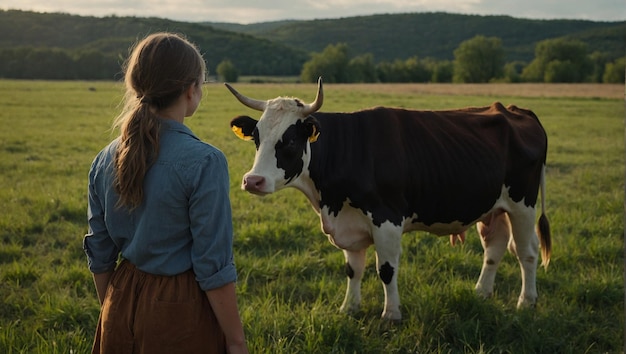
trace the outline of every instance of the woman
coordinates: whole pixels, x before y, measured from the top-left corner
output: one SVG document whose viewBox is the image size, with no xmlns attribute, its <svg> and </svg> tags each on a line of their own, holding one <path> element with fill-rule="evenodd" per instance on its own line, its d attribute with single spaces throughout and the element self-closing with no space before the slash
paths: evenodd
<svg viewBox="0 0 626 354">
<path fill-rule="evenodd" d="M 238 312 L 235 289 L 236 272 L 233 260 L 231 211 L 229 197 L 229 181 L 226 158 L 218 149 L 199 140 L 184 124 L 184 119 L 195 112 L 202 97 L 202 86 L 206 69 L 203 58 L 195 46 L 180 36 L 168 33 L 157 33 L 149 36 L 137 44 L 125 66 L 126 105 L 114 124 L 120 129 L 120 135 L 97 155 L 90 169 L 88 214 L 89 230 L 84 239 L 84 247 L 101 305 L 101 311 L 93 347 L 93 353 L 247 353 L 245 338 Z"/>
</svg>

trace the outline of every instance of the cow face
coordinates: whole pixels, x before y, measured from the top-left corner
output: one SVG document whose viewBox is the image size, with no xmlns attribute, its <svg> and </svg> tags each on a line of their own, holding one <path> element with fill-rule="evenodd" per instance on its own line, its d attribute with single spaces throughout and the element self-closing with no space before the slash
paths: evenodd
<svg viewBox="0 0 626 354">
<path fill-rule="evenodd" d="M 315 118 L 309 115 L 321 108 L 323 97 L 321 78 L 318 82 L 318 93 L 314 102 L 310 104 L 303 104 L 299 99 L 281 97 L 266 101 L 261 101 L 248 98 L 240 94 L 229 85 L 225 84 L 239 101 L 251 108 L 264 111 L 259 121 L 247 116 L 240 116 L 233 119 L 230 124 L 234 134 L 244 140 L 252 140 L 256 145 L 256 153 L 253 168 L 243 176 L 242 189 L 255 194 L 262 195 L 269 194 L 288 186 L 297 186 L 298 177 L 308 168 L 310 157 L 310 144 L 316 141 L 320 133 L 319 124 Z"/>
</svg>

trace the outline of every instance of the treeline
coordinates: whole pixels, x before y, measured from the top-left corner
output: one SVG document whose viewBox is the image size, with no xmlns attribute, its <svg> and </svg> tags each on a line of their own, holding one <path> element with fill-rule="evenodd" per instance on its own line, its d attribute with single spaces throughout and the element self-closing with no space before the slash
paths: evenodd
<svg viewBox="0 0 626 354">
<path fill-rule="evenodd" d="M 581 41 L 562 38 L 543 40 L 536 45 L 534 59 L 528 63 L 521 61 L 505 62 L 506 53 L 499 38 L 480 35 L 461 43 L 454 51 L 454 60 L 439 61 L 435 59 L 414 57 L 404 60 L 375 63 L 371 54 L 366 54 L 350 57 L 350 48 L 344 43 L 327 46 L 321 53 L 314 53 L 311 59 L 304 64 L 300 77 L 303 82 L 315 82 L 320 75 L 327 82 L 343 83 L 374 82 L 450 82 L 463 83 L 518 82 L 577 83 L 581 82 L 608 83 L 624 83 L 626 56 L 612 61 L 609 55 L 598 52 L 589 53 L 587 44 Z"/>
<path fill-rule="evenodd" d="M 116 17 L 87 17 L 56 13 L 50 14 L 0 9 L 0 78 L 74 80 L 115 80 L 120 78 L 122 65 L 133 43 L 152 32 L 167 31 L 182 33 L 202 49 L 211 75 L 217 74 L 234 82 L 238 76 L 300 76 L 302 81 L 315 80 L 320 74 L 329 82 L 487 82 L 491 81 L 580 82 L 614 82 L 623 76 L 617 74 L 623 66 L 625 22 L 610 23 L 562 20 L 543 21 L 519 19 L 503 16 L 471 16 L 440 13 L 365 16 L 332 20 L 288 21 L 247 25 L 187 23 L 156 18 Z"/>
<path fill-rule="evenodd" d="M 350 55 L 351 51 L 348 45 L 344 43 L 329 45 L 320 53 L 312 53 L 309 60 L 303 63 L 298 73 L 296 61 L 289 64 L 294 68 L 289 72 L 274 72 L 267 75 L 290 75 L 299 74 L 302 82 L 314 82 L 321 75 L 326 82 L 343 83 L 355 83 L 464 82 L 468 83 L 497 82 L 570 82 L 623 83 L 625 79 L 625 57 L 612 60 L 605 54 L 598 52 L 589 53 L 586 43 L 576 40 L 552 39 L 539 42 L 535 49 L 535 58 L 530 62 L 516 61 L 505 63 L 505 52 L 498 37 L 477 36 L 462 43 L 454 52 L 454 60 L 438 60 L 434 58 L 420 58 L 416 56 L 403 60 L 375 62 L 373 54 Z M 93 49 L 72 50 L 56 48 L 16 47 L 0 49 L 0 77 L 18 79 L 75 80 L 116 80 L 121 78 L 121 65 L 126 58 L 120 54 L 106 53 Z M 236 82 L 242 70 L 228 58 L 224 60 L 213 69 L 224 81 Z M 258 71 L 243 70 L 246 73 Z"/>
<path fill-rule="evenodd" d="M 53 47 L 34 47 L 26 46 L 6 48 L 0 48 L 0 78 L 21 79 L 68 80 L 115 80 L 120 78 L 123 63 L 128 55 L 128 49 L 136 40 L 127 40 L 126 50 L 120 48 L 116 51 L 106 51 L 88 48 L 69 49 Z M 256 51 L 250 49 L 250 56 L 241 58 L 233 55 L 237 60 L 238 68 L 247 74 L 283 76 L 296 75 L 300 72 L 303 62 L 308 58 L 305 53 L 283 52 L 276 53 L 271 45 L 255 47 Z M 217 57 L 229 58 L 228 51 L 223 48 L 230 48 L 225 44 L 218 53 L 212 52 L 204 53 L 210 73 L 215 73 L 219 63 L 210 60 Z M 229 53 L 239 53 L 247 50 L 238 45 Z M 188 37 L 197 44 L 204 41 L 194 41 L 194 37 Z M 200 44 L 199 48 L 205 48 Z"/>
<path fill-rule="evenodd" d="M 96 50 L 68 50 L 57 48 L 16 47 L 0 49 L 0 77 L 15 79 L 69 80 L 115 80 L 121 78 L 121 65 L 123 58 L 113 54 L 106 54 Z"/>
</svg>

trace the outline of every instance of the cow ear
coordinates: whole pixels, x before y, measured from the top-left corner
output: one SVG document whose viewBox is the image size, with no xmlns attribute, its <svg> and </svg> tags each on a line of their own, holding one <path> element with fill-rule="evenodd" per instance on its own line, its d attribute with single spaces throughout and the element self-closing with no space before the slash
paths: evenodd
<svg viewBox="0 0 626 354">
<path fill-rule="evenodd" d="M 305 120 L 304 122 L 308 130 L 308 131 L 309 138 L 308 139 L 310 143 L 312 143 L 316 142 L 320 134 L 320 126 L 318 121 L 312 116 L 308 116 Z"/>
<path fill-rule="evenodd" d="M 258 121 L 248 116 L 239 116 L 232 119 L 230 123 L 231 128 L 234 134 L 241 139 L 246 140 L 253 140 L 253 135 L 252 135 Z"/>
</svg>

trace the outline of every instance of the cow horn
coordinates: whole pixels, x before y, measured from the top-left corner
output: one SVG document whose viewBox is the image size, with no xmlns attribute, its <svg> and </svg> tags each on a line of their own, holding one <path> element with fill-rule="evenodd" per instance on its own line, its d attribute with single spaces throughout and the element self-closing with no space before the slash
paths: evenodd
<svg viewBox="0 0 626 354">
<path fill-rule="evenodd" d="M 319 110 L 321 107 L 323 103 L 323 90 L 322 79 L 323 78 L 319 77 L 318 82 L 318 89 L 315 101 L 310 104 L 306 105 L 304 112 L 304 116 L 306 116 L 315 112 Z"/>
<path fill-rule="evenodd" d="M 266 101 L 263 101 L 250 98 L 245 96 L 241 94 L 230 85 L 226 82 L 225 85 L 236 98 L 244 105 L 250 108 L 260 111 L 264 111 L 266 106 Z"/>
</svg>

